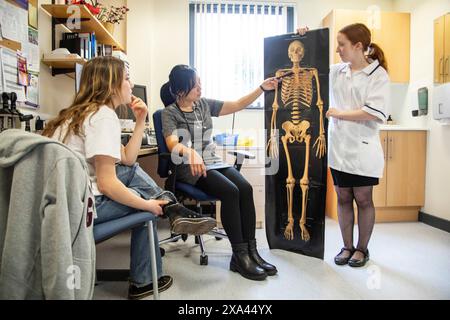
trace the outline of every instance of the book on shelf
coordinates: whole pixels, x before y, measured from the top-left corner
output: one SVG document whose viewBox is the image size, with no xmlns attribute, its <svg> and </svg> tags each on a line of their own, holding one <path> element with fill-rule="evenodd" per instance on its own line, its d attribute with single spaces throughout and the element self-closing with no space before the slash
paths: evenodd
<svg viewBox="0 0 450 320">
<path fill-rule="evenodd" d="M 89 33 L 70 32 L 72 33 L 64 33 L 61 41 L 60 42 L 60 47 L 67 48 L 70 52 L 79 54 L 81 56 L 86 59 L 90 59 L 97 56 L 97 42 L 95 32 Z"/>
</svg>

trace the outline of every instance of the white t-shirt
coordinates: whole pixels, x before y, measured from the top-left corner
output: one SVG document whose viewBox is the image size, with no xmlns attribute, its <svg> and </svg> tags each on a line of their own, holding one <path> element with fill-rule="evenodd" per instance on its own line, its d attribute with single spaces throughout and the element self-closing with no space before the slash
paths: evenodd
<svg viewBox="0 0 450 320">
<path fill-rule="evenodd" d="M 121 129 L 120 122 L 114 110 L 104 104 L 95 114 L 89 115 L 85 120 L 82 128 L 83 136 L 70 135 L 65 143 L 68 147 L 82 155 L 86 160 L 89 170 L 89 174 L 95 197 L 103 194 L 98 190 L 94 156 L 99 155 L 105 155 L 113 158 L 119 163 L 121 159 Z M 62 142 L 66 132 L 68 123 L 56 130 L 52 137 Z"/>
<path fill-rule="evenodd" d="M 329 122 L 328 133 L 329 148 L 328 153 L 328 164 L 333 169 L 348 173 L 371 177 L 382 178 L 384 166 L 384 157 L 379 135 L 379 123 L 385 123 L 389 101 L 389 77 L 385 69 L 379 64 L 378 60 L 374 60 L 365 68 L 356 72 L 351 71 L 349 64 L 341 63 L 330 66 L 330 106 L 340 110 L 362 110 L 377 117 L 377 121 L 353 121 L 331 118 Z"/>
</svg>

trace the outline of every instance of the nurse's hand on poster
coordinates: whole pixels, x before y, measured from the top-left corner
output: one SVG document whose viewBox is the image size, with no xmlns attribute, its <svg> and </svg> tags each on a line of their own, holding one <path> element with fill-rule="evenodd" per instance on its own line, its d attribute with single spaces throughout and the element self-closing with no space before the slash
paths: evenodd
<svg viewBox="0 0 450 320">
<path fill-rule="evenodd" d="M 297 28 L 297 33 L 302 36 L 305 35 L 306 32 L 310 30 L 309 29 L 306 25 L 305 27 L 301 27 Z"/>
</svg>

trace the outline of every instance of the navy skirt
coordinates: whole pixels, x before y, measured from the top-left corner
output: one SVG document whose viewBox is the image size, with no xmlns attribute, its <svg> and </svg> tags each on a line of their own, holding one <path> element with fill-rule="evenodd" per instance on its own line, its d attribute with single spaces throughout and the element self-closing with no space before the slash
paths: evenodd
<svg viewBox="0 0 450 320">
<path fill-rule="evenodd" d="M 379 179 L 375 177 L 370 177 L 352 174 L 340 171 L 330 168 L 334 183 L 335 186 L 342 187 L 354 187 L 373 186 L 379 184 Z"/>
</svg>

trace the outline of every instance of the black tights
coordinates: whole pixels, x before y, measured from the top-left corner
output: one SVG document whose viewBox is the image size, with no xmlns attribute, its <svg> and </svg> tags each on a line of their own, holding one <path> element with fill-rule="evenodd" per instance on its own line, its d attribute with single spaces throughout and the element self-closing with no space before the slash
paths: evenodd
<svg viewBox="0 0 450 320">
<path fill-rule="evenodd" d="M 246 242 L 255 239 L 256 216 L 253 198 L 253 191 L 252 187 L 246 179 L 234 168 L 224 168 L 226 169 L 213 170 L 207 171 L 207 178 L 201 177 L 198 181 L 196 186 L 206 193 L 217 198 L 221 201 L 221 221 L 231 243 L 236 244 Z"/>
<path fill-rule="evenodd" d="M 339 223 L 345 248 L 353 248 L 353 232 L 354 220 L 353 199 L 355 199 L 358 210 L 358 227 L 359 235 L 357 249 L 366 250 L 372 233 L 375 221 L 375 210 L 372 198 L 372 194 L 373 186 L 355 187 L 346 188 L 335 186 L 338 200 L 338 213 Z"/>
</svg>

